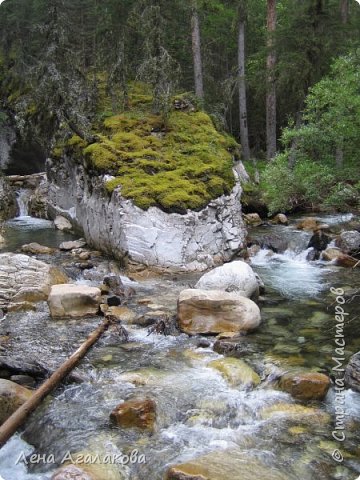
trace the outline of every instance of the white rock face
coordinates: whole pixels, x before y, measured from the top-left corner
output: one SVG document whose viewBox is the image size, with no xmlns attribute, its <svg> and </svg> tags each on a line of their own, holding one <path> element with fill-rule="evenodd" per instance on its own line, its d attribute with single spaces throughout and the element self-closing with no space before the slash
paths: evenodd
<svg viewBox="0 0 360 480">
<path fill-rule="evenodd" d="M 56 269 L 45 263 L 37 260 L 26 255 L 9 253 L 0 254 L 0 305 L 6 305 L 12 302 L 20 302 L 31 298 L 35 301 L 45 300 L 49 293 L 51 285 L 56 282 Z"/>
<path fill-rule="evenodd" d="M 80 318 L 80 317 L 96 315 L 98 311 L 101 300 L 101 292 L 99 288 L 81 285 L 67 284 L 62 285 L 56 285 L 52 287 L 48 299 L 48 303 L 51 315 L 54 318 Z"/>
<path fill-rule="evenodd" d="M 164 267 L 174 270 L 202 271 L 229 260 L 239 250 L 243 247 L 246 230 L 242 220 L 240 200 L 241 188 L 239 182 L 229 196 L 223 196 L 213 201 L 205 208 L 199 212 L 189 211 L 184 215 L 166 213 L 157 208 L 153 207 L 145 211 L 135 206 L 130 200 L 123 198 L 117 189 L 110 197 L 104 188 L 105 178 L 86 173 L 83 165 L 75 165 L 69 158 L 63 158 L 61 163 L 54 164 L 48 159 L 47 169 L 49 181 L 49 193 L 50 211 L 53 216 L 64 214 L 68 218 L 72 218 L 75 226 L 83 230 L 86 241 L 95 247 L 120 258 L 126 256 L 133 261 L 150 266 Z"/>
<path fill-rule="evenodd" d="M 242 261 L 235 261 L 223 265 L 212 270 L 204 274 L 194 287 L 198 289 L 209 290 L 220 290 L 228 292 L 233 292 L 248 298 L 258 294 L 259 288 L 259 282 L 255 273 L 252 269 L 250 265 Z"/>
<path fill-rule="evenodd" d="M 245 332 L 257 328 L 261 322 L 261 317 L 259 307 L 251 300 L 245 297 L 241 297 L 236 293 L 228 293 L 223 291 L 215 290 L 188 289 L 181 292 L 178 301 L 178 316 L 180 329 L 184 332 L 190 335 L 203 334 L 216 334 L 224 332 Z"/>
</svg>

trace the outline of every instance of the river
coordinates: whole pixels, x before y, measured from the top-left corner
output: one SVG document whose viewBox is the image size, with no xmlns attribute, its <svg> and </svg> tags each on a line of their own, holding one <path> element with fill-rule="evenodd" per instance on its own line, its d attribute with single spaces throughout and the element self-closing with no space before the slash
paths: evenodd
<svg viewBox="0 0 360 480">
<path fill-rule="evenodd" d="M 268 250 L 261 250 L 252 260 L 252 265 L 264 281 L 266 290 L 260 301 L 263 323 L 257 331 L 244 338 L 242 358 L 258 372 L 263 381 L 253 390 L 231 387 L 218 372 L 207 365 L 210 361 L 221 357 L 210 348 L 197 348 L 198 338 L 190 338 L 186 335 L 168 336 L 149 334 L 148 329 L 133 325 L 125 325 L 131 337 L 127 343 L 122 343 L 110 331 L 91 351 L 76 371 L 84 378 L 82 383 L 68 383 L 59 388 L 29 419 L 21 435 L 17 435 L 0 450 L 0 476 L 6 480 L 49 480 L 58 465 L 51 463 L 27 464 L 15 461 L 24 453 L 28 455 L 32 451 L 60 460 L 68 452 L 101 452 L 129 454 L 135 449 L 147 459 L 145 463 L 130 463 L 121 468 L 123 477 L 132 480 L 160 480 L 169 466 L 193 459 L 205 453 L 223 452 L 224 471 L 220 480 L 259 478 L 234 471 L 231 477 L 224 472 L 231 471 L 231 458 L 225 454 L 229 449 L 240 456 L 245 454 L 251 463 L 255 459 L 276 475 L 277 470 L 288 472 L 288 478 L 312 480 L 355 480 L 360 474 L 360 394 L 346 390 L 346 440 L 340 444 L 332 438 L 335 401 L 334 387 L 329 392 L 326 399 L 296 413 L 292 407 L 296 402 L 287 394 L 276 389 L 274 381 L 279 373 L 299 367 L 331 375 L 334 352 L 334 298 L 330 287 L 344 288 L 349 319 L 345 328 L 347 358 L 360 349 L 360 323 L 357 317 L 359 303 L 356 293 L 360 288 L 360 270 L 345 269 L 320 261 L 308 262 L 306 249 L 310 234 L 295 230 L 293 218 L 289 226 L 260 227 L 249 232 L 254 239 L 274 233 L 288 240 L 288 249 L 283 253 L 270 256 Z M 25 356 L 33 356 L 53 367 L 59 365 L 99 323 L 100 317 L 77 321 L 52 321 L 44 302 L 35 312 L 9 314 L 0 324 L 0 335 L 10 335 L 14 340 L 12 346 Z M 137 314 L 146 313 L 151 308 L 175 313 L 178 294 L 183 289 L 194 284 L 200 275 L 153 275 L 138 281 L 128 280 L 125 271 L 123 279 L 135 288 L 136 294 L 126 305 Z M 131 430 L 121 430 L 110 425 L 109 414 L 116 405 L 133 395 L 153 397 L 157 405 L 156 430 L 150 435 Z M 3 250 L 14 251 L 23 244 L 35 241 L 48 246 L 58 246 L 60 242 L 71 237 L 54 229 L 51 222 L 23 216 L 7 223 L 5 229 L 6 245 Z M 322 221 L 340 228 L 351 220 L 350 216 L 323 216 Z M 335 448 L 341 449 L 345 461 L 337 463 L 331 455 Z M 89 276 L 77 275 L 74 281 L 90 284 L 98 284 Z M 48 259 L 56 263 L 71 262 L 60 256 Z M 150 306 L 138 301 L 145 298 L 151 298 Z M 111 268 L 112 262 L 104 258 L 102 264 Z"/>
</svg>

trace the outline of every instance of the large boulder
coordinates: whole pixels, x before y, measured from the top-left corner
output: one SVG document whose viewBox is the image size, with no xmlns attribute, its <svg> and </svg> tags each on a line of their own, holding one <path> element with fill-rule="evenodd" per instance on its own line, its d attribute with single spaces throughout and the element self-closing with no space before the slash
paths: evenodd
<svg viewBox="0 0 360 480">
<path fill-rule="evenodd" d="M 0 305 L 7 305 L 10 303 L 15 303 L 46 300 L 50 291 L 51 286 L 57 283 L 65 283 L 67 279 L 66 275 L 60 270 L 40 261 L 26 255 L 9 253 L 0 254 Z"/>
<path fill-rule="evenodd" d="M 98 312 L 101 301 L 101 292 L 99 288 L 82 285 L 66 284 L 61 285 L 56 285 L 52 287 L 48 298 L 48 303 L 51 315 L 54 318 L 77 318 L 96 315 Z"/>
<path fill-rule="evenodd" d="M 224 332 L 244 332 L 256 329 L 259 325 L 261 321 L 261 317 L 259 307 L 251 300 L 245 297 L 241 297 L 236 293 L 230 293 L 218 290 L 187 289 L 181 292 L 178 301 L 178 316 L 179 326 L 182 331 L 190 335 L 203 334 L 216 334 Z"/>
<path fill-rule="evenodd" d="M 134 205 L 133 201 L 122 196 L 120 188 L 115 189 L 111 195 L 106 187 L 111 177 L 107 175 L 90 175 L 87 168 L 70 157 L 64 157 L 58 160 L 48 160 L 47 167 L 49 182 L 49 207 L 53 216 L 60 215 L 71 217 L 74 228 L 81 229 L 87 242 L 93 246 L 125 262 L 129 261 L 153 267 L 167 268 L 173 271 L 204 271 L 229 260 L 244 247 L 246 232 L 243 221 L 240 201 L 242 191 L 239 180 L 228 195 L 223 195 L 213 200 L 204 208 L 199 211 L 188 210 L 184 213 L 167 213 L 154 206 L 144 210 Z M 239 175 L 235 172 L 237 180 Z"/>
<path fill-rule="evenodd" d="M 323 374 L 315 372 L 296 372 L 292 373 L 287 373 L 282 376 L 279 382 L 280 389 L 292 395 L 296 399 L 304 401 L 311 400 L 323 400 L 325 397 L 330 387 L 330 381 L 329 377 Z"/>
<path fill-rule="evenodd" d="M 233 261 L 235 262 L 228 263 L 214 269 L 204 274 L 200 279 L 195 286 L 196 289 L 209 290 L 221 290 L 227 292 L 233 292 L 245 297 L 249 298 L 259 293 L 259 283 L 255 273 L 249 265 L 242 261 Z"/>
<path fill-rule="evenodd" d="M 147 399 L 135 399 L 123 402 L 112 411 L 110 415 L 110 420 L 119 427 L 126 428 L 138 428 L 144 430 L 153 430 L 155 425 L 156 415 L 156 405 L 154 400 L 146 398 Z"/>
<path fill-rule="evenodd" d="M 360 352 L 355 353 L 350 359 L 345 371 L 345 382 L 348 387 L 360 393 Z"/>
<path fill-rule="evenodd" d="M 360 253 L 360 232 L 355 230 L 349 231 L 342 232 L 336 241 L 336 246 L 346 253 L 351 255 L 355 254 Z"/>
<path fill-rule="evenodd" d="M 32 391 L 13 382 L 9 380 L 0 379 L 0 425 L 8 418 L 22 405 L 32 396 Z"/>
</svg>

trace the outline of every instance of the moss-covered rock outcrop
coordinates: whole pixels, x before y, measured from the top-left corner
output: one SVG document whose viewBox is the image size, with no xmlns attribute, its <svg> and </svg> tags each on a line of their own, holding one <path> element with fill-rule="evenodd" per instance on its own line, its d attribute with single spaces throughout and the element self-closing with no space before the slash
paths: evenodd
<svg viewBox="0 0 360 480">
<path fill-rule="evenodd" d="M 217 131 L 208 115 L 202 111 L 197 111 L 190 103 L 174 99 L 174 105 L 165 121 L 161 115 L 152 113 L 152 98 L 145 85 L 132 84 L 129 94 L 129 109 L 117 115 L 108 116 L 99 120 L 94 129 L 95 142 L 89 144 L 76 135 L 72 136 L 67 142 L 56 146 L 54 150 L 54 156 L 61 156 L 64 149 L 70 154 L 83 158 L 92 168 L 102 173 L 111 174 L 113 178 L 107 181 L 106 188 L 110 193 L 117 187 L 121 187 L 122 196 L 132 199 L 137 206 L 143 209 L 156 205 L 166 211 L 184 212 L 188 209 L 198 210 L 204 207 L 213 199 L 229 193 L 235 184 L 233 170 L 233 159 L 238 151 L 238 146 L 234 139 Z"/>
</svg>

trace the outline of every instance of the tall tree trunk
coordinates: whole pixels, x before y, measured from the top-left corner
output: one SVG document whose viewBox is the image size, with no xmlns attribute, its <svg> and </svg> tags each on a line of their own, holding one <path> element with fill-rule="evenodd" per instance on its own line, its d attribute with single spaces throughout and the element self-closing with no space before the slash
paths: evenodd
<svg viewBox="0 0 360 480">
<path fill-rule="evenodd" d="M 267 45 L 268 49 L 267 64 L 267 83 L 266 106 L 266 132 L 267 154 L 267 159 L 270 160 L 275 157 L 276 151 L 276 97 L 275 76 L 276 56 L 274 36 L 276 29 L 276 0 L 267 0 L 267 28 L 268 36 Z"/>
<path fill-rule="evenodd" d="M 198 97 L 203 100 L 204 96 L 203 79 L 202 57 L 201 54 L 201 42 L 200 25 L 197 4 L 197 0 L 192 0 L 192 13 L 191 18 L 192 40 L 192 48 L 193 56 L 194 72 L 195 88 L 195 92 Z"/>
<path fill-rule="evenodd" d="M 239 21 L 238 44 L 238 72 L 239 94 L 239 103 L 240 125 L 240 134 L 243 158 L 246 161 L 250 159 L 250 154 L 248 134 L 247 109 L 246 89 L 245 70 L 245 18 L 241 13 Z"/>
<path fill-rule="evenodd" d="M 341 20 L 344 25 L 345 25 L 348 23 L 349 11 L 349 0 L 340 0 L 340 8 Z"/>
</svg>

